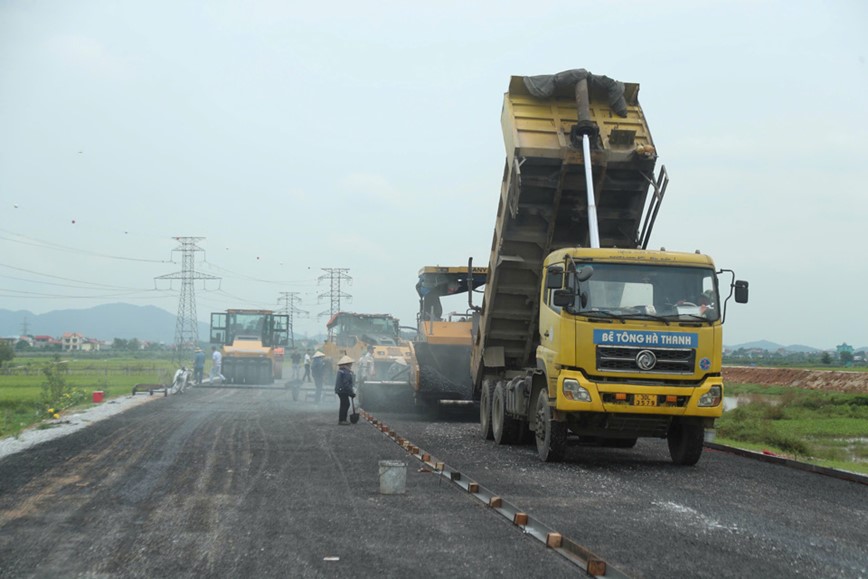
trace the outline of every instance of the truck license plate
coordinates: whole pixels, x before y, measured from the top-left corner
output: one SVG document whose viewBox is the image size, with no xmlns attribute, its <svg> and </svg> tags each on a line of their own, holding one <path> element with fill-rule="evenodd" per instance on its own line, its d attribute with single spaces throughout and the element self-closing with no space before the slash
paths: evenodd
<svg viewBox="0 0 868 579">
<path fill-rule="evenodd" d="M 634 394 L 633 398 L 633 402 L 634 406 L 657 406 L 657 396 L 648 394 Z"/>
</svg>

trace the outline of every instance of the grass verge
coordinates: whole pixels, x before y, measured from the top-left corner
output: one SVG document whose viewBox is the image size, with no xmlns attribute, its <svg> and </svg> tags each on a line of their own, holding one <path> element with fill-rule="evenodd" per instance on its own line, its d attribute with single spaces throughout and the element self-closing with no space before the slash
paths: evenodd
<svg viewBox="0 0 868 579">
<path fill-rule="evenodd" d="M 717 422 L 717 442 L 750 450 L 765 451 L 821 466 L 868 474 L 868 394 L 848 394 L 778 387 L 766 387 L 752 384 L 742 385 L 727 384 L 727 396 L 740 396 L 738 407 L 725 413 Z"/>
</svg>

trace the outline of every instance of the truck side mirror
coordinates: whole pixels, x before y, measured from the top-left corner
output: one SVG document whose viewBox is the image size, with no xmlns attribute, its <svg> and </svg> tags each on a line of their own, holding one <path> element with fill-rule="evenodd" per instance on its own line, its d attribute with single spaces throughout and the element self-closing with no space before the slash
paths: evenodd
<svg viewBox="0 0 868 579">
<path fill-rule="evenodd" d="M 558 289 L 553 292 L 552 299 L 553 305 L 557 307 L 566 307 L 571 305 L 574 303 L 576 295 L 570 290 Z"/>
<path fill-rule="evenodd" d="M 546 289 L 559 289 L 563 287 L 564 279 L 564 273 L 563 268 L 556 266 L 548 267 L 546 278 Z"/>
<path fill-rule="evenodd" d="M 748 282 L 743 280 L 736 280 L 734 284 L 735 293 L 734 295 L 736 303 L 747 303 L 749 294 L 748 289 Z"/>
</svg>

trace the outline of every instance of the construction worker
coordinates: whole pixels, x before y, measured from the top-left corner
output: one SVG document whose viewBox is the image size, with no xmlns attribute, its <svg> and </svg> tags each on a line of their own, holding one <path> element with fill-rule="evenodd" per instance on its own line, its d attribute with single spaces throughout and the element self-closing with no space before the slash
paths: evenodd
<svg viewBox="0 0 868 579">
<path fill-rule="evenodd" d="M 193 384 L 200 385 L 202 384 L 205 361 L 205 355 L 201 348 L 197 347 L 194 354 L 194 367 Z"/>
<path fill-rule="evenodd" d="M 292 367 L 292 379 L 297 380 L 300 378 L 301 372 L 300 373 L 301 367 L 302 356 L 298 351 L 294 349 L 290 356 Z"/>
<path fill-rule="evenodd" d="M 374 359 L 373 357 L 374 347 L 369 345 L 365 354 L 360 359 L 358 363 L 358 375 L 360 383 L 362 383 L 374 377 Z"/>
<path fill-rule="evenodd" d="M 222 355 L 216 346 L 212 346 L 212 367 L 210 375 L 210 383 L 213 384 L 216 382 L 221 383 L 227 379 L 223 376 L 221 371 L 222 367 Z"/>
<path fill-rule="evenodd" d="M 353 359 L 345 355 L 338 362 L 338 370 L 336 374 L 335 393 L 340 397 L 339 416 L 339 425 L 347 425 L 351 424 L 347 420 L 347 415 L 350 405 L 350 398 L 355 398 L 355 392 L 354 388 L 355 384 L 354 376 L 351 369 L 353 363 Z"/>
<path fill-rule="evenodd" d="M 318 404 L 321 402 L 323 381 L 325 376 L 326 366 L 326 360 L 325 356 L 322 352 L 318 351 L 312 356 L 311 367 L 311 372 L 315 387 L 315 403 Z"/>
<path fill-rule="evenodd" d="M 303 382 L 311 382 L 311 361 L 312 363 L 310 352 L 309 350 L 304 353 L 304 374 L 302 378 Z"/>
</svg>

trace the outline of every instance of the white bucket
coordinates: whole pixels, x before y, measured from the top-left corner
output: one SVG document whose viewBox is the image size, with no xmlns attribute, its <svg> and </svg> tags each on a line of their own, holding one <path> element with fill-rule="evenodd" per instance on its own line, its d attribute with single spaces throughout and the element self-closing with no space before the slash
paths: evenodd
<svg viewBox="0 0 868 579">
<path fill-rule="evenodd" d="M 381 494 L 401 494 L 405 493 L 406 481 L 406 463 L 394 460 L 383 460 L 379 462 L 379 485 Z"/>
</svg>

